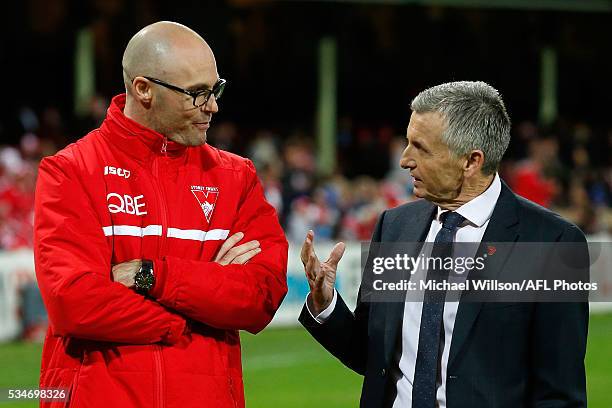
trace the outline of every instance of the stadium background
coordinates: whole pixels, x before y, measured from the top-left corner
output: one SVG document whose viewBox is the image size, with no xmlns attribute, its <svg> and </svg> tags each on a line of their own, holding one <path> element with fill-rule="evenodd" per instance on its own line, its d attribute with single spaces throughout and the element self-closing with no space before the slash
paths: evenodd
<svg viewBox="0 0 612 408">
<path fill-rule="evenodd" d="M 145 24 L 162 19 L 182 22 L 202 34 L 213 47 L 220 73 L 229 83 L 208 136 L 211 144 L 253 159 L 268 197 L 277 210 L 290 240 L 298 245 L 308 228 L 313 228 L 319 239 L 358 242 L 368 239 L 379 212 L 413 198 L 409 177 L 397 165 L 409 116 L 409 102 L 420 89 L 451 80 L 485 80 L 501 91 L 513 121 L 513 137 L 501 173 L 517 192 L 574 220 L 594 241 L 610 241 L 612 230 L 612 126 L 610 122 L 612 55 L 609 42 L 612 19 L 612 0 L 477 0 L 318 2 L 236 0 L 223 2 L 140 0 L 28 0 L 7 6 L 0 28 L 0 61 L 3 96 L 0 105 L 0 388 L 32 387 L 37 384 L 42 335 L 46 322 L 33 278 L 31 257 L 33 192 L 38 161 L 85 134 L 103 119 L 110 97 L 122 91 L 120 60 L 126 41 Z M 295 324 L 294 316 L 307 290 L 294 255 L 289 276 L 290 291 L 277 324 L 257 336 L 242 334 L 247 402 L 248 407 L 357 406 L 361 379 L 329 356 Z M 612 407 L 612 314 L 598 304 L 598 312 L 592 314 L 587 360 L 589 400 L 592 407 Z M 354 251 L 341 265 L 341 292 L 354 299 L 357 278 Z M 36 403 L 11 404 L 0 402 L 0 406 L 32 406 Z"/>
</svg>

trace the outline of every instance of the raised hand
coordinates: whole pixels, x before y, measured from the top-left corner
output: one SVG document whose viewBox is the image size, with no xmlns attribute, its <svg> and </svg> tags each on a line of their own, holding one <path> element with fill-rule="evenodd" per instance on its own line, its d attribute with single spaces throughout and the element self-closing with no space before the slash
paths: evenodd
<svg viewBox="0 0 612 408">
<path fill-rule="evenodd" d="M 309 306 L 311 306 L 311 311 L 316 315 L 325 309 L 331 302 L 333 298 L 337 266 L 345 251 L 345 244 L 342 242 L 337 243 L 332 250 L 328 258 L 325 262 L 320 262 L 314 251 L 314 233 L 311 229 L 307 234 L 300 253 L 301 260 L 304 266 L 306 276 L 310 287 Z"/>
</svg>

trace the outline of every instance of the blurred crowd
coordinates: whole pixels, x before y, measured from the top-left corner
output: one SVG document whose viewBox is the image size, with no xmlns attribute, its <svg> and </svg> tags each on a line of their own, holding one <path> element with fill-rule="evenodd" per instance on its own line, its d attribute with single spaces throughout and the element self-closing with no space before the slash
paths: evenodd
<svg viewBox="0 0 612 408">
<path fill-rule="evenodd" d="M 23 108 L 19 113 L 18 123 L 23 131 L 18 145 L 0 145 L 0 249 L 8 249 L 31 248 L 33 237 L 33 223 L 34 195 L 38 165 L 41 159 L 58 151 L 59 147 L 64 145 L 66 139 L 62 132 L 62 120 L 59 110 L 50 108 L 38 113 L 29 108 Z"/>
<path fill-rule="evenodd" d="M 254 129 L 231 122 L 215 122 L 209 132 L 209 144 L 248 157 L 254 162 L 269 202 L 274 206 L 290 241 L 301 243 L 309 229 L 313 229 L 318 240 L 366 241 L 370 238 L 379 214 L 384 210 L 415 199 L 409 171 L 399 168 L 399 159 L 406 145 L 405 130 L 384 126 L 367 126 L 356 124 L 349 118 L 342 118 L 339 122 L 337 137 L 337 162 L 333 174 L 321 177 L 317 164 L 317 151 L 313 135 L 303 130 Z M 605 238 L 612 232 L 612 129 L 597 130 L 587 124 L 560 122 L 544 130 L 529 121 L 514 126 L 511 143 L 500 170 L 501 176 L 517 193 L 570 219 L 590 235 L 602 233 Z M 0 145 L 0 251 L 32 247 L 34 198 L 37 169 L 39 161 L 99 125 L 103 119 L 108 102 L 102 98 L 94 98 L 87 116 L 68 126 L 58 109 L 47 108 L 40 112 L 27 108 L 21 109 L 18 120 L 22 135 L 17 145 Z M 33 276 L 29 275 L 19 286 L 20 314 L 23 327 L 21 338 L 28 340 L 40 340 L 45 335 L 46 314 Z"/>
<path fill-rule="evenodd" d="M 329 176 L 318 176 L 316 147 L 312 135 L 303 130 L 283 131 L 243 128 L 238 123 L 226 122 L 216 123 L 209 132 L 209 143 L 217 147 L 238 153 L 251 159 L 257 168 L 268 200 L 276 208 L 289 240 L 300 242 L 308 229 L 313 229 L 318 239 L 357 241 L 369 239 L 379 214 L 384 210 L 414 199 L 410 174 L 399 167 L 399 158 L 405 146 L 404 130 L 381 126 L 354 125 L 348 117 L 339 121 L 337 140 L 337 164 L 335 172 Z M 610 161 L 612 146 L 612 129 L 599 132 L 582 123 L 558 123 L 544 131 L 528 121 L 515 126 L 511 144 L 500 171 L 503 179 L 519 194 L 559 213 L 576 223 L 588 234 L 612 231 L 612 167 Z M 54 153 L 73 138 L 63 133 L 64 123 L 57 110 L 49 109 L 39 113 L 23 108 L 19 120 L 24 131 L 18 146 L 0 146 L 0 248 L 8 250 L 32 246 L 33 207 L 37 165 L 41 158 Z M 90 117 L 83 120 L 83 127 L 95 127 L 103 118 L 105 101 L 96 100 L 92 105 Z"/>
</svg>

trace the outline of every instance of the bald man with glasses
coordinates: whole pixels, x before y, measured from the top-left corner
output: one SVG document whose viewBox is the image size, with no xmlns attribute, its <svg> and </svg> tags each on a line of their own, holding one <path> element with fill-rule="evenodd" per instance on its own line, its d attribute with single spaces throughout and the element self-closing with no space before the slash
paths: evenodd
<svg viewBox="0 0 612 408">
<path fill-rule="evenodd" d="M 213 52 L 201 36 L 185 26 L 170 22 L 159 22 L 143 28 L 127 44 L 122 63 L 126 93 L 114 97 L 103 124 L 83 138 L 41 162 L 36 195 L 35 220 L 35 256 L 37 279 L 51 320 L 42 355 L 40 387 L 62 389 L 70 407 L 243 407 L 245 403 L 242 378 L 239 329 L 257 333 L 270 322 L 286 293 L 287 243 L 273 207 L 266 201 L 252 161 L 207 145 L 207 134 L 227 82 L 219 76 Z M 52 406 L 59 401 L 46 400 L 40 406 Z"/>
</svg>

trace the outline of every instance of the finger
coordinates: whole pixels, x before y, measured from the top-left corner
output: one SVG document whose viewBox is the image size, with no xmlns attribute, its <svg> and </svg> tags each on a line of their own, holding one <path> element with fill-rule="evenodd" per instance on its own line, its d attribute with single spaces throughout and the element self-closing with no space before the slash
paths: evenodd
<svg viewBox="0 0 612 408">
<path fill-rule="evenodd" d="M 244 233 L 240 232 L 238 232 L 229 237 L 223 244 L 219 250 L 216 257 L 215 258 L 215 262 L 217 262 L 222 259 L 231 248 L 235 245 L 244 237 Z"/>
<path fill-rule="evenodd" d="M 313 249 L 314 233 L 312 230 L 309 230 L 307 234 L 303 245 L 301 250 L 300 257 L 301 259 L 303 264 L 305 265 L 308 260 L 309 254 Z"/>
<path fill-rule="evenodd" d="M 226 255 L 224 256 L 222 260 L 228 263 L 233 263 L 234 259 L 254 249 L 259 248 L 260 242 L 255 240 L 230 249 Z"/>
<path fill-rule="evenodd" d="M 231 263 L 234 264 L 245 264 L 251 259 L 259 253 L 261 252 L 261 248 L 255 248 L 233 259 Z"/>
<path fill-rule="evenodd" d="M 308 261 L 308 255 L 307 255 L 309 251 L 308 249 L 308 245 L 309 245 L 306 240 L 305 240 L 302 246 L 300 254 L 300 259 L 303 265 L 305 266 Z"/>
<path fill-rule="evenodd" d="M 333 267 L 335 269 L 337 266 L 345 251 L 346 246 L 343 242 L 339 242 L 334 246 L 326 263 Z"/>
<path fill-rule="evenodd" d="M 240 232 L 239 232 L 235 234 L 234 234 L 225 241 L 219 251 L 218 256 L 217 254 L 217 259 L 222 259 L 227 253 L 229 251 L 244 237 L 244 233 Z"/>
<path fill-rule="evenodd" d="M 313 262 L 312 271 L 313 279 L 316 280 L 319 276 L 323 275 L 323 272 L 321 268 L 321 264 L 319 260 L 316 256 L 317 255 L 313 255 Z"/>
<path fill-rule="evenodd" d="M 309 269 L 310 279 L 314 282 L 316 279 L 318 271 L 316 269 L 317 264 L 317 260 L 316 255 L 312 254 L 311 254 L 308 259 L 309 265 Z"/>
<path fill-rule="evenodd" d="M 230 261 L 236 257 L 252 250 L 260 247 L 259 241 L 253 240 L 238 246 L 236 246 L 230 249 L 225 256 L 225 258 L 230 258 Z"/>
<path fill-rule="evenodd" d="M 251 250 L 233 259 L 232 263 L 237 264 L 245 264 L 262 251 L 259 247 Z"/>
<path fill-rule="evenodd" d="M 316 278 L 316 274 L 314 270 L 314 266 L 316 258 L 317 257 L 311 256 L 313 257 L 309 257 L 305 266 L 305 270 L 306 276 L 310 284 L 314 283 L 314 282 Z"/>
</svg>

